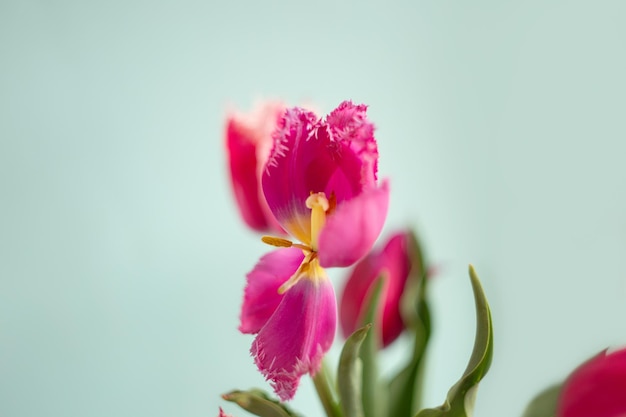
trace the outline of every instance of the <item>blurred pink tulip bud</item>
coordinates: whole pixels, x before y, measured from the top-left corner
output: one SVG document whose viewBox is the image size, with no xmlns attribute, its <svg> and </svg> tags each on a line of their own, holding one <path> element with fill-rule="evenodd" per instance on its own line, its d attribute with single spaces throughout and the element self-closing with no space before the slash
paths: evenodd
<svg viewBox="0 0 626 417">
<path fill-rule="evenodd" d="M 626 417 L 626 348 L 609 353 L 604 351 L 578 367 L 568 378 L 563 385 L 558 405 L 557 417 Z"/>
<path fill-rule="evenodd" d="M 385 280 L 381 296 L 381 308 L 377 325 L 382 336 L 382 346 L 386 347 L 399 337 L 405 327 L 400 310 L 400 302 L 411 267 L 411 250 L 410 245 L 411 239 L 410 232 L 401 232 L 392 236 L 380 251 L 373 250 L 354 267 L 347 281 L 341 296 L 339 313 L 342 332 L 346 338 L 364 324 L 362 322 L 368 307 L 367 303 L 369 299 L 373 284 L 378 277 L 385 276 Z"/>
<path fill-rule="evenodd" d="M 269 208 L 264 196 L 261 185 L 261 177 L 273 145 L 272 135 L 286 107 L 282 103 L 268 101 L 257 105 L 253 111 L 246 114 L 233 111 L 227 117 L 225 136 L 225 142 L 229 163 L 232 189 L 242 218 L 249 227 L 260 232 L 284 233 Z"/>
</svg>

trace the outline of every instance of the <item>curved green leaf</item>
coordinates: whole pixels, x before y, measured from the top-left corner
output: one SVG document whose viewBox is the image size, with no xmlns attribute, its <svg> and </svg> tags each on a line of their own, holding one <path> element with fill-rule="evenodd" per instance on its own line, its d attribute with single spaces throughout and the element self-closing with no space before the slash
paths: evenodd
<svg viewBox="0 0 626 417">
<path fill-rule="evenodd" d="M 472 415 L 475 397 L 478 384 L 487 372 L 491 363 L 493 351 L 493 333 L 491 315 L 487 300 L 478 277 L 470 264 L 469 272 L 475 299 L 476 317 L 476 333 L 473 351 L 465 371 L 460 379 L 449 391 L 446 401 L 441 406 L 431 409 L 425 409 L 417 413 L 416 417 L 468 417 Z"/>
<path fill-rule="evenodd" d="M 272 399 L 264 392 L 258 389 L 252 389 L 248 391 L 243 391 L 235 390 L 222 395 L 222 398 L 227 401 L 236 403 L 245 410 L 260 417 L 298 417 L 299 415 L 292 411 L 285 405 L 276 400 Z"/>
<path fill-rule="evenodd" d="M 367 335 L 372 325 L 368 324 L 354 332 L 346 341 L 341 353 L 338 370 L 338 386 L 341 406 L 345 416 L 354 417 L 364 417 L 361 392 L 362 386 L 362 363 L 359 357 L 360 348 Z"/>
</svg>

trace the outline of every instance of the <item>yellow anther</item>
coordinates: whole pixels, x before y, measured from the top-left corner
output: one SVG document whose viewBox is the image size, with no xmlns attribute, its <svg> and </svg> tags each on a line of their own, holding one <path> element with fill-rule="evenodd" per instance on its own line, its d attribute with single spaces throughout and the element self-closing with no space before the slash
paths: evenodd
<svg viewBox="0 0 626 417">
<path fill-rule="evenodd" d="M 265 243 L 277 247 L 283 247 L 287 248 L 292 247 L 298 248 L 302 250 L 307 254 L 313 250 L 308 246 L 290 241 L 290 240 L 279 237 L 271 236 L 267 236 L 262 236 L 261 240 Z"/>
<path fill-rule="evenodd" d="M 278 237 L 270 236 L 263 236 L 261 240 L 265 243 L 273 246 L 280 247 L 289 247 L 293 246 L 293 242 L 290 241 L 290 240 Z"/>
</svg>

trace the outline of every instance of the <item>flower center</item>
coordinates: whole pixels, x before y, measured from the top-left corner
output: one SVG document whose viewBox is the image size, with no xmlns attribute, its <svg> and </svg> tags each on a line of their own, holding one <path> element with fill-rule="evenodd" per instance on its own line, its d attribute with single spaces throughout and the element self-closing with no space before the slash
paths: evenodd
<svg viewBox="0 0 626 417">
<path fill-rule="evenodd" d="M 305 203 L 307 208 L 311 209 L 310 224 L 310 245 L 291 242 L 293 241 L 281 237 L 271 236 L 262 236 L 261 240 L 268 245 L 279 247 L 296 247 L 302 249 L 305 254 L 317 252 L 318 248 L 320 233 L 326 221 L 326 216 L 333 208 L 333 195 L 331 195 L 331 201 L 328 200 L 323 192 L 313 193 L 306 199 Z"/>
<path fill-rule="evenodd" d="M 317 192 L 310 195 L 305 202 L 307 208 L 311 209 L 310 224 L 310 245 L 294 243 L 290 240 L 284 238 L 271 236 L 263 236 L 262 241 L 267 244 L 278 247 L 296 247 L 301 249 L 306 256 L 296 272 L 278 289 L 278 293 L 282 294 L 298 282 L 303 277 L 316 281 L 320 280 L 327 277 L 324 269 L 320 266 L 317 254 L 320 233 L 325 224 L 327 212 L 332 209 L 331 204 L 323 192 Z M 331 201 L 333 197 L 331 194 Z"/>
</svg>

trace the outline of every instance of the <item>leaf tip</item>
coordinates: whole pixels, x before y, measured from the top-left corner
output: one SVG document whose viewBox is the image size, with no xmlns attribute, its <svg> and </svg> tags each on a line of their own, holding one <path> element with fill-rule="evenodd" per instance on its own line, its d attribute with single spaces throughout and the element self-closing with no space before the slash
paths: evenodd
<svg viewBox="0 0 626 417">
<path fill-rule="evenodd" d="M 477 273 L 476 275 L 475 267 L 470 262 L 469 267 L 468 266 L 470 276 L 472 276 L 475 280 L 477 277 Z"/>
</svg>

